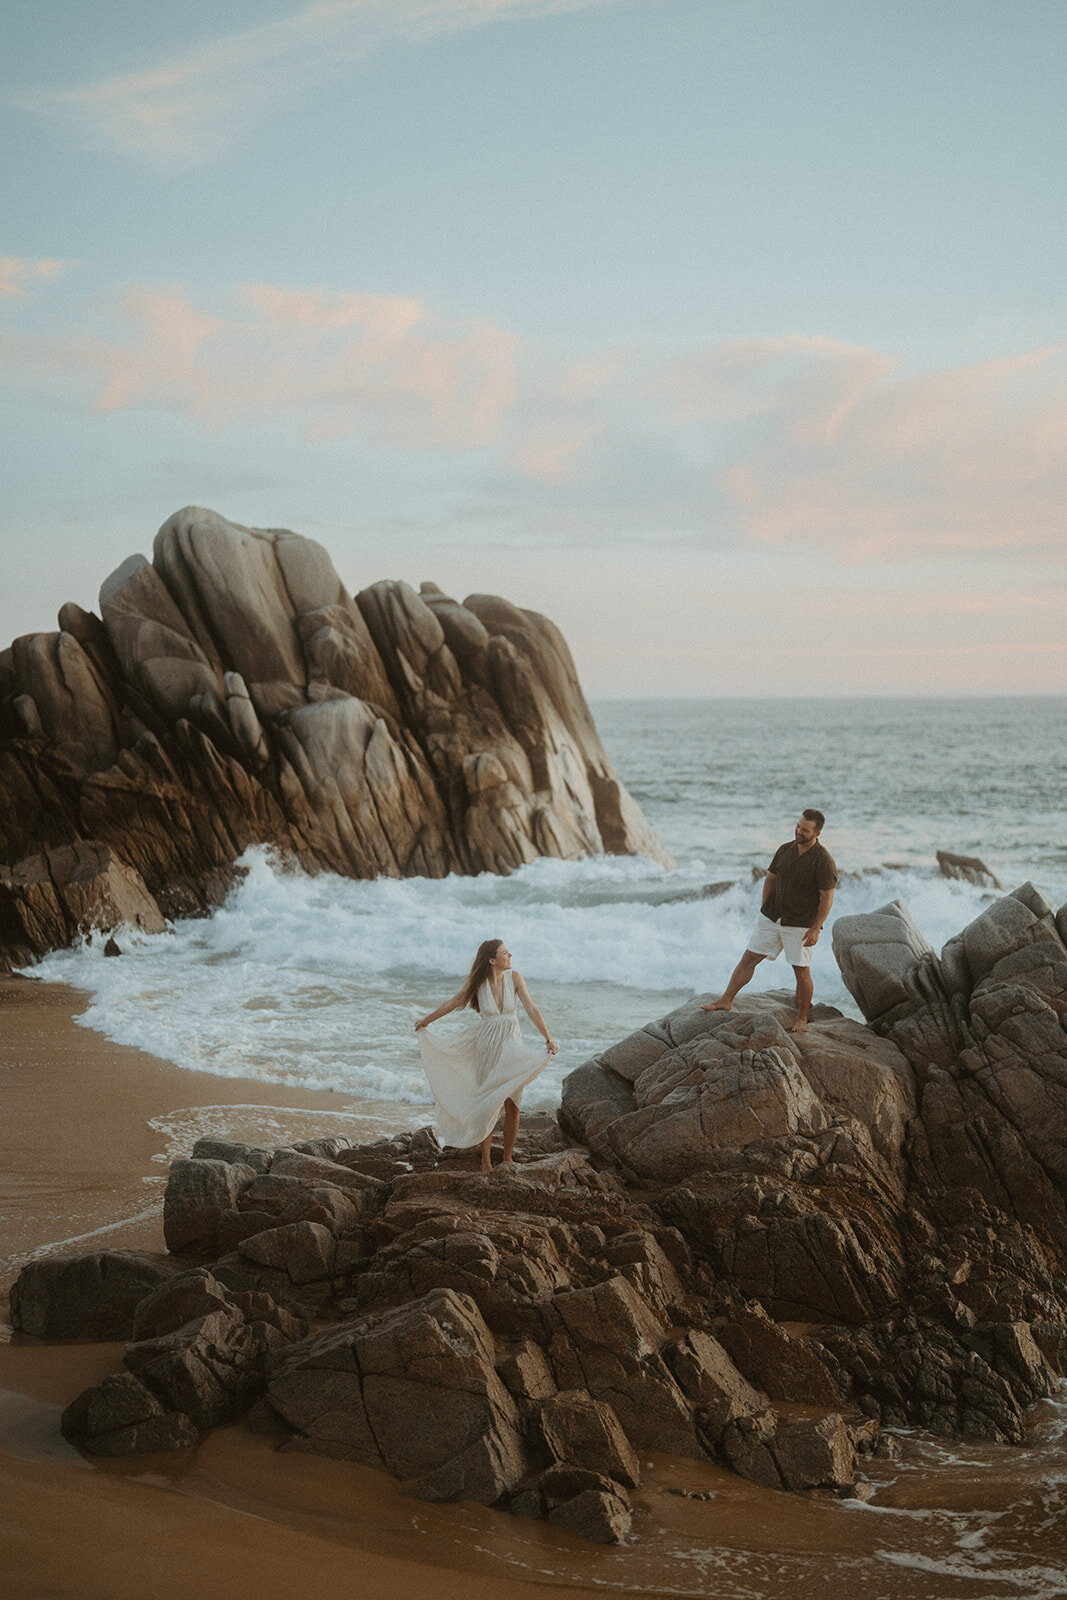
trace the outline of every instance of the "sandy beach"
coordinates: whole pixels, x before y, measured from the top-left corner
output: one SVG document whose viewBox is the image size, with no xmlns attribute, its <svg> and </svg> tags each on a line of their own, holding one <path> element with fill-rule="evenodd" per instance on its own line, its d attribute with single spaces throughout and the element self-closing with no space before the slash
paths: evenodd
<svg viewBox="0 0 1067 1600">
<path fill-rule="evenodd" d="M 121 1344 L 40 1345 L 4 1328 L 0 1334 L 0 1537 L 4 1600 L 187 1600 L 223 1585 L 233 1600 L 421 1596 L 429 1589 L 441 1600 L 531 1600 L 556 1594 L 715 1595 L 717 1600 L 816 1600 L 832 1577 L 854 1594 L 896 1600 L 981 1600 L 994 1593 L 968 1554 L 993 1520 L 1009 1566 L 1031 1564 L 1035 1530 L 1044 1578 L 1034 1568 L 1033 1594 L 1059 1593 L 1045 1563 L 1063 1558 L 1063 1538 L 1046 1522 L 1046 1458 L 987 1446 L 969 1460 L 965 1450 L 950 1470 L 933 1457 L 903 1473 L 892 1462 L 881 1468 L 877 1510 L 764 1490 L 706 1462 L 646 1459 L 630 1542 L 610 1550 L 473 1503 L 438 1506 L 411 1501 L 382 1473 L 286 1451 L 238 1426 L 217 1430 L 189 1454 L 89 1463 L 60 1436 L 60 1411 L 85 1387 L 121 1367 Z M 398 1109 L 186 1072 L 77 1025 L 84 997 L 66 988 L 15 978 L 0 980 L 0 1066 L 5 1111 L 0 1146 L 0 1247 L 5 1295 L 21 1261 L 42 1250 L 106 1246 L 162 1250 L 161 1205 L 167 1158 L 188 1149 L 201 1131 L 281 1143 L 330 1130 L 367 1138 L 400 1123 Z M 1059 1423 L 1050 1412 L 1037 1425 L 1054 1432 Z"/>
<path fill-rule="evenodd" d="M 75 1022 L 87 1001 L 66 986 L 13 977 L 0 979 L 0 1082 L 4 1098 L 3 1170 L 0 1182 L 3 1221 L 0 1236 L 0 1280 L 7 1286 L 21 1258 L 44 1247 L 106 1247 L 121 1234 L 123 1247 L 163 1248 L 159 1215 L 169 1159 L 189 1152 L 201 1134 L 276 1144 L 341 1132 L 354 1139 L 374 1138 L 408 1124 L 409 1118 L 398 1107 L 362 1102 L 357 1106 L 336 1093 L 294 1090 L 250 1080 L 185 1071 L 134 1048 L 117 1044 Z"/>
</svg>

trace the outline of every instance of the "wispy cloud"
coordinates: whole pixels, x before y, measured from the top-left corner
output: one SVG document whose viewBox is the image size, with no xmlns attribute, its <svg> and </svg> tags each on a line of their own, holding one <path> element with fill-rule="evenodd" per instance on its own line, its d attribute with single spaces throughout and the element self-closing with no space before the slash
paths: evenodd
<svg viewBox="0 0 1067 1600">
<path fill-rule="evenodd" d="M 116 305 L 118 332 L 0 330 L 0 369 L 49 390 L 73 394 L 99 413 L 152 408 L 180 413 L 210 432 L 245 423 L 294 430 L 313 440 L 363 438 L 416 450 L 473 451 L 490 444 L 515 398 L 519 337 L 484 320 L 439 317 L 419 299 L 248 284 L 217 310 L 198 304 L 183 289 L 148 286 L 125 289 Z"/>
<path fill-rule="evenodd" d="M 789 544 L 852 562 L 956 559 L 969 552 L 1016 552 L 1055 562 L 1067 553 L 1067 346 L 1040 348 L 955 368 L 910 373 L 893 354 L 810 336 L 731 341 L 672 354 L 632 345 L 575 354 L 529 340 L 487 319 L 448 316 L 414 297 L 261 284 L 246 285 L 209 301 L 182 287 L 128 287 L 99 314 L 67 327 L 32 306 L 0 329 L 0 378 L 51 392 L 94 411 L 167 410 L 213 432 L 241 425 L 315 441 L 364 440 L 401 452 L 447 452 L 455 525 L 505 527 L 570 546 L 659 542 L 663 547 Z M 18 263 L 3 278 L 17 294 L 34 273 Z"/>
<path fill-rule="evenodd" d="M 0 257 L 0 300 L 28 298 L 33 289 L 40 287 L 42 283 L 54 281 L 73 263 L 59 259 L 41 258 L 36 260 L 22 257 Z"/>
<path fill-rule="evenodd" d="M 392 41 L 418 42 L 487 23 L 534 18 L 617 2 L 613 0 L 323 0 L 269 24 L 223 36 L 142 70 L 65 89 L 31 89 L 12 98 L 18 108 L 62 122 L 91 143 L 172 167 L 192 167 L 218 157 L 282 95 L 292 93 L 339 63 L 364 59 Z"/>
<path fill-rule="evenodd" d="M 1025 549 L 1067 555 L 1067 345 L 1018 352 L 995 360 L 924 373 L 905 373 L 896 361 L 875 352 L 828 346 L 797 362 L 797 352 L 768 349 L 740 385 L 739 408 L 758 387 L 760 413 L 747 428 L 736 430 L 736 458 L 721 469 L 720 480 L 746 532 L 765 542 L 804 538 L 854 561 L 932 551 Z M 714 370 L 718 365 L 715 351 L 705 357 Z M 705 419 L 714 426 L 715 412 L 709 406 Z"/>
</svg>

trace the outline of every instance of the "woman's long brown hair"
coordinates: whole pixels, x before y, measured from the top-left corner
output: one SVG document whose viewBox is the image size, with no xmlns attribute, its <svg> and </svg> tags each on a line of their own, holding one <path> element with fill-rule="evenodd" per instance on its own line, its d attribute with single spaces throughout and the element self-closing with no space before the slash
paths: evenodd
<svg viewBox="0 0 1067 1600">
<path fill-rule="evenodd" d="M 491 961 L 503 943 L 500 938 L 484 940 L 478 949 L 467 978 L 460 993 L 462 1007 L 468 1006 L 480 1013 L 478 991 L 483 983 L 489 978 Z"/>
</svg>

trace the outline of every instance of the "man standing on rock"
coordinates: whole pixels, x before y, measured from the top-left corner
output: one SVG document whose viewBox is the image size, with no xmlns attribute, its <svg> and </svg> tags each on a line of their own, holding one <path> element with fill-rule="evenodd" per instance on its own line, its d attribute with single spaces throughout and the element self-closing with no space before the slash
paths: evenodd
<svg viewBox="0 0 1067 1600">
<path fill-rule="evenodd" d="M 810 965 L 812 952 L 833 902 L 837 876 L 835 862 L 818 839 L 826 818 L 820 810 L 805 809 L 795 828 L 793 841 L 782 844 L 775 853 L 763 883 L 761 909 L 747 947 L 722 996 L 702 1006 L 703 1011 L 729 1010 L 737 993 L 750 981 L 760 961 L 776 958 L 784 950 L 796 976 L 797 1017 L 788 1031 L 805 1032 L 813 991 Z"/>
</svg>

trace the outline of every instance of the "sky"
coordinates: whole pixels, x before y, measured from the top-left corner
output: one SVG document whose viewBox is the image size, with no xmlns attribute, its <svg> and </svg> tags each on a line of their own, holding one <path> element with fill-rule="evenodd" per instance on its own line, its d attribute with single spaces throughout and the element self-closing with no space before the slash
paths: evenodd
<svg viewBox="0 0 1067 1600">
<path fill-rule="evenodd" d="M 1067 693 L 1067 120 L 1062 109 L 1067 7 L 1061 0 L 267 0 L 38 0 L 6 9 L 0 76 L 0 564 L 0 640 L 51 628 L 64 600 L 95 609 L 100 583 L 180 506 L 201 504 L 250 527 L 288 527 L 322 542 L 353 592 L 379 579 L 430 580 L 457 597 L 489 591 L 550 616 L 566 634 L 588 696 Z"/>
</svg>

